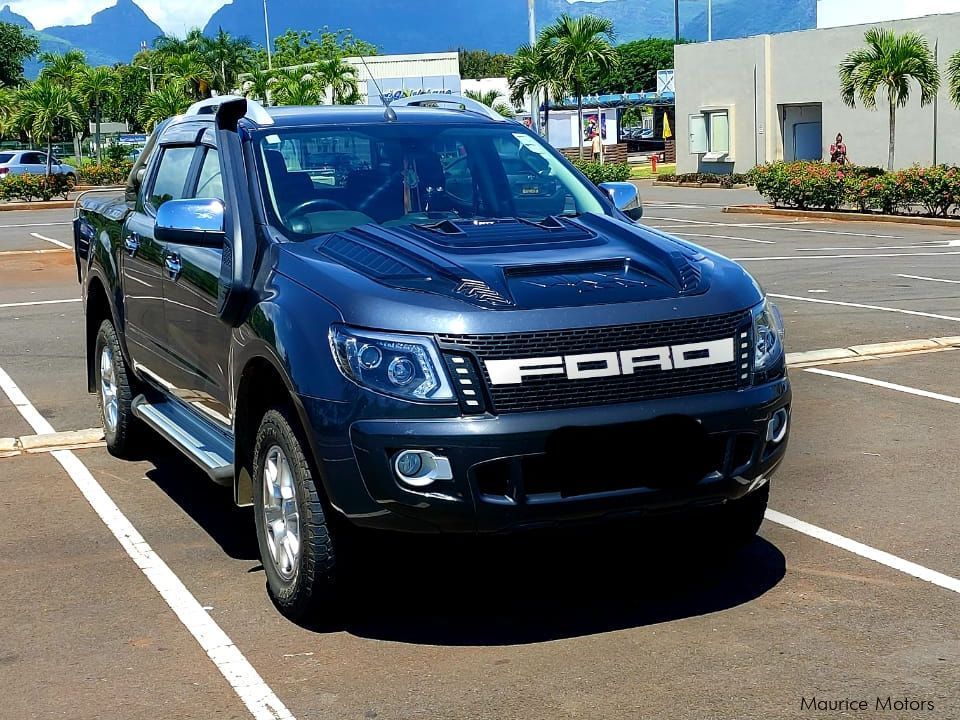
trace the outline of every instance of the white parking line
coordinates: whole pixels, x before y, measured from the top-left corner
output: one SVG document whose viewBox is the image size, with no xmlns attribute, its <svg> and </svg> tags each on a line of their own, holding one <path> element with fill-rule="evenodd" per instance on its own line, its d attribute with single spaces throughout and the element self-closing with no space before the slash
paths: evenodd
<svg viewBox="0 0 960 720">
<path fill-rule="evenodd" d="M 945 279 L 929 277 L 904 274 L 895 274 L 896 277 L 934 282 L 956 284 L 960 284 L 960 280 Z"/>
<path fill-rule="evenodd" d="M 72 298 L 68 299 L 21 302 L 5 303 L 0 304 L 0 308 L 23 307 L 27 306 L 46 305 L 81 302 L 81 298 Z"/>
<path fill-rule="evenodd" d="M 68 221 L 64 222 L 34 223 L 12 224 L 0 225 L 0 229 L 13 228 L 40 227 L 46 227 L 59 226 L 72 225 L 72 223 Z"/>
<path fill-rule="evenodd" d="M 66 249 L 72 250 L 74 248 L 72 246 L 66 243 L 56 239 L 51 238 L 35 232 L 31 232 L 30 235 L 35 238 L 48 242 L 52 243 Z"/>
<path fill-rule="evenodd" d="M 903 240 L 904 236 L 844 231 L 789 227 L 799 223 L 791 223 L 783 225 L 777 225 L 768 223 L 751 225 L 731 223 L 730 227 L 747 226 L 758 229 L 779 230 L 791 232 L 821 234 L 860 237 Z M 695 225 L 718 225 L 716 222 L 678 218 L 654 216 L 644 216 L 650 219 L 662 220 Z"/>
<path fill-rule="evenodd" d="M 938 256 L 960 255 L 959 251 L 944 251 L 940 252 L 898 253 L 871 253 L 827 255 L 802 255 L 780 256 L 763 256 L 731 258 L 737 262 L 754 261 L 800 261 L 830 259 L 882 258 Z"/>
<path fill-rule="evenodd" d="M 76 455 L 67 449 L 50 453 L 63 468 L 100 518 L 213 662 L 256 720 L 295 720 L 293 716 L 269 687 L 233 642 L 210 616 L 177 576 L 153 550 Z M 53 433 L 53 427 L 34 407 L 6 372 L 0 367 L 0 387 L 36 433 Z"/>
<path fill-rule="evenodd" d="M 35 249 L 31 250 L 18 250 L 0 251 L 0 256 L 23 255 L 30 255 L 54 253 L 62 253 L 67 251 L 63 249 Z"/>
<path fill-rule="evenodd" d="M 847 380 L 896 391 L 912 395 L 960 405 L 960 398 L 888 382 L 867 377 L 817 368 L 805 368 L 805 372 Z"/>
<path fill-rule="evenodd" d="M 715 239 L 727 239 L 762 244 L 776 244 L 775 241 L 755 239 L 733 236 L 695 233 L 681 232 L 676 232 L 675 235 L 679 235 L 685 237 L 712 238 Z"/>
<path fill-rule="evenodd" d="M 956 593 L 960 593 L 960 580 L 843 536 L 768 508 L 765 515 L 766 519 L 873 561 Z"/>
<path fill-rule="evenodd" d="M 797 301 L 857 308 L 866 309 L 939 319 L 960 322 L 960 317 L 895 308 L 889 307 L 847 302 L 779 294 L 769 293 L 768 296 L 773 298 Z"/>
</svg>

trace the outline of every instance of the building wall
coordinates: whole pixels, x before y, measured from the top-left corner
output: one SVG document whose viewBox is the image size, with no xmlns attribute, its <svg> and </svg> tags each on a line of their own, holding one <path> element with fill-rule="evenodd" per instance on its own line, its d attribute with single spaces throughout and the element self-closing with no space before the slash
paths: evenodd
<svg viewBox="0 0 960 720">
<path fill-rule="evenodd" d="M 409 91 L 447 91 L 460 94 L 459 56 L 457 52 L 390 55 L 345 58 L 345 61 L 356 69 L 359 87 L 363 103 L 381 104 L 374 79 L 387 94 Z"/>
<path fill-rule="evenodd" d="M 827 160 L 829 146 L 838 131 L 843 133 L 851 162 L 863 165 L 887 165 L 888 115 L 884 96 L 878 96 L 878 110 L 846 107 L 841 100 L 837 68 L 849 51 L 863 45 L 863 36 L 870 24 L 677 46 L 676 53 L 678 173 L 716 168 L 690 152 L 689 117 L 705 109 L 731 107 L 731 163 L 725 167 L 742 173 L 758 163 L 785 159 L 785 141 L 791 143 L 792 114 L 788 107 L 821 103 L 823 156 Z M 933 163 L 933 106 L 920 107 L 919 89 L 913 84 L 909 105 L 897 112 L 896 166 Z M 937 41 L 939 64 L 943 75 L 948 57 L 960 49 L 960 13 L 881 23 L 899 33 L 913 31 L 924 35 L 932 47 Z M 949 102 L 945 82 L 938 99 L 937 162 L 960 164 L 960 111 Z"/>
</svg>

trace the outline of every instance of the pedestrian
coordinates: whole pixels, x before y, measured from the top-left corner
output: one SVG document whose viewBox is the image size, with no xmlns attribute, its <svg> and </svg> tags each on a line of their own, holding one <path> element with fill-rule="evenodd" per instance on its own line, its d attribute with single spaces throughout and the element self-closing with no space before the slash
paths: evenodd
<svg viewBox="0 0 960 720">
<path fill-rule="evenodd" d="M 602 162 L 602 140 L 598 131 L 594 131 L 592 137 L 592 153 L 594 162 Z"/>
<path fill-rule="evenodd" d="M 847 162 L 847 148 L 843 141 L 843 137 L 841 133 L 838 133 L 836 137 L 835 143 L 830 146 L 831 163 L 835 163 L 841 165 L 845 165 Z"/>
</svg>

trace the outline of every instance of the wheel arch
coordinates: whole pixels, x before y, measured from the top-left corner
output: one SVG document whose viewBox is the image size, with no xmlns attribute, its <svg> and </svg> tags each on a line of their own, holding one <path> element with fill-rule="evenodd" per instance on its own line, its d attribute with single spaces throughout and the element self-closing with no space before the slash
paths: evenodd
<svg viewBox="0 0 960 720">
<path fill-rule="evenodd" d="M 85 307 L 85 332 L 87 376 L 87 390 L 91 393 L 96 392 L 95 373 L 96 338 L 100 327 L 104 320 L 109 319 L 117 326 L 109 296 L 100 278 L 94 275 L 90 280 L 87 287 Z"/>
</svg>

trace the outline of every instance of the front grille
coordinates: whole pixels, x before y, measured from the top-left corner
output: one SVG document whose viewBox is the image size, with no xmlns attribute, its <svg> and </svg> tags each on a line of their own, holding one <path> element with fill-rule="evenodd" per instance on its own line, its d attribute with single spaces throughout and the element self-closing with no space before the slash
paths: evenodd
<svg viewBox="0 0 960 720">
<path fill-rule="evenodd" d="M 578 407 L 672 397 L 734 389 L 745 385 L 749 371 L 744 344 L 749 342 L 750 312 L 738 312 L 721 315 L 659 322 L 565 330 L 491 335 L 462 335 L 442 334 L 437 337 L 445 348 L 466 351 L 476 356 L 495 413 L 507 413 Z M 599 378 L 570 380 L 563 376 L 526 377 L 522 384 L 492 386 L 483 360 L 516 359 L 643 348 L 716 340 L 734 337 L 738 361 L 730 363 L 665 371 L 655 367 L 638 368 L 633 374 Z"/>
</svg>

